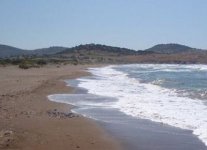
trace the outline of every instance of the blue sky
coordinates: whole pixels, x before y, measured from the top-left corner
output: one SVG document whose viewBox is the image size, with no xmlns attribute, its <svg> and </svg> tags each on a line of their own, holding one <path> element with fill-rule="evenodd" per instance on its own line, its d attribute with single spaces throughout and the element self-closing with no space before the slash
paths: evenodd
<svg viewBox="0 0 207 150">
<path fill-rule="evenodd" d="M 66 46 L 68 47 L 80 44 L 95 43 L 138 49 L 144 49 L 160 43 L 178 43 L 198 48 L 203 48 L 207 49 L 207 0 L 0 0 L 0 43 L 14 46 L 26 49 L 32 49 L 51 46 Z"/>
</svg>

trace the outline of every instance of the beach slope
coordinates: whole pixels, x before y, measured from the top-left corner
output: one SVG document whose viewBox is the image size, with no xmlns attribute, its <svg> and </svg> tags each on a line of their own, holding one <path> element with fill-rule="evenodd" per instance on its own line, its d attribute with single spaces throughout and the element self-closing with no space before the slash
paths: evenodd
<svg viewBox="0 0 207 150">
<path fill-rule="evenodd" d="M 77 115 L 70 112 L 71 106 L 69 105 L 52 102 L 47 99 L 47 95 L 58 93 L 73 93 L 73 88 L 65 86 L 64 79 L 71 79 L 89 74 L 83 70 L 89 66 L 71 66 L 73 65 L 58 66 L 52 65 L 54 66 L 46 66 L 42 68 L 33 68 L 25 70 L 20 69 L 14 66 L 0 67 L 0 145 L 0 149 L 40 150 L 62 150 L 68 149 L 72 150 L 74 149 L 95 150 L 99 149 L 100 150 L 120 149 L 118 142 L 113 139 L 101 128 L 97 124 L 91 120 Z"/>
</svg>

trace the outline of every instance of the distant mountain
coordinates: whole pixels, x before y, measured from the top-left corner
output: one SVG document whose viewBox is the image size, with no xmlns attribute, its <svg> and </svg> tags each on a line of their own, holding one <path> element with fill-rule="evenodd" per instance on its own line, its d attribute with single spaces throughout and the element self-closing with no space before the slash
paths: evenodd
<svg viewBox="0 0 207 150">
<path fill-rule="evenodd" d="M 74 47 L 66 49 L 58 54 L 68 54 L 76 52 L 84 52 L 99 53 L 99 54 L 102 53 L 121 54 L 119 55 L 124 54 L 122 55 L 127 54 L 125 55 L 135 54 L 136 52 L 137 51 L 125 48 L 115 47 L 109 46 L 98 44 L 84 44 L 86 45 L 81 45 Z"/>
<path fill-rule="evenodd" d="M 10 46 L 4 45 L 0 45 L 0 58 L 11 57 L 13 57 L 26 54 L 29 53 L 25 50 Z"/>
<path fill-rule="evenodd" d="M 53 47 L 38 49 L 34 50 L 30 50 L 30 54 L 37 55 L 41 55 L 39 56 L 44 55 L 50 55 L 58 53 L 65 50 L 66 49 L 68 48 L 64 47 L 53 46 Z"/>
<path fill-rule="evenodd" d="M 0 45 L 0 58 L 14 57 L 23 56 L 28 56 L 35 55 L 40 56 L 45 55 L 49 55 L 58 53 L 66 49 L 65 47 L 52 47 L 39 49 L 33 50 L 25 50 L 18 48 L 6 45 Z"/>
<path fill-rule="evenodd" d="M 193 48 L 186 46 L 178 44 L 160 44 L 148 49 L 144 50 L 137 51 L 130 49 L 110 46 L 98 44 L 84 44 L 86 45 L 81 45 L 70 48 L 62 47 L 52 47 L 40 49 L 32 50 L 25 50 L 5 45 L 0 45 L 0 58 L 9 58 L 23 56 L 33 56 L 33 58 L 41 58 L 46 60 L 57 61 L 62 62 L 62 61 L 74 64 L 81 64 L 102 63 L 115 63 L 119 64 L 128 63 L 183 63 L 181 64 L 188 63 L 193 63 L 191 64 L 200 63 L 207 64 L 207 51 Z"/>
<path fill-rule="evenodd" d="M 97 44 L 87 44 L 85 45 L 81 45 L 71 48 L 69 48 L 59 53 L 55 54 L 55 56 L 68 61 L 74 62 L 74 61 L 81 64 L 92 63 L 111 63 L 115 64 L 138 63 L 160 63 L 181 64 L 194 64 L 201 63 L 206 64 L 207 62 L 207 51 L 192 48 L 187 46 L 176 44 L 160 44 L 146 50 L 137 51 L 125 48 L 115 47 Z"/>
<path fill-rule="evenodd" d="M 157 53 L 168 54 L 182 53 L 191 52 L 200 52 L 201 50 L 189 47 L 184 45 L 176 44 L 159 44 L 157 45 L 156 45 L 148 49 L 145 50 L 148 51 L 149 51 Z"/>
<path fill-rule="evenodd" d="M 14 57 L 23 56 L 29 56 L 33 55 L 37 56 L 50 55 L 71 55 L 78 52 L 81 53 L 90 53 L 102 55 L 109 55 L 107 54 L 114 55 L 139 55 L 156 53 L 161 54 L 174 54 L 178 53 L 195 52 L 204 52 L 201 50 L 182 45 L 178 44 L 162 44 L 156 45 L 151 48 L 144 50 L 140 51 L 136 51 L 131 49 L 116 47 L 98 44 L 84 44 L 86 45 L 81 45 L 70 48 L 54 46 L 54 47 L 45 48 L 33 50 L 26 50 L 10 46 L 4 45 L 0 45 L 0 58 Z"/>
</svg>

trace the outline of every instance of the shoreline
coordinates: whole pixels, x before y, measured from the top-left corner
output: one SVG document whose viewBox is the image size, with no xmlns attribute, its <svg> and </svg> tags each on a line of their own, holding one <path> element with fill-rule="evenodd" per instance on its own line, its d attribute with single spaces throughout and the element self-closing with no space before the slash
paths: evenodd
<svg viewBox="0 0 207 150">
<path fill-rule="evenodd" d="M 109 107 L 104 108 L 107 104 L 108 101 L 113 101 L 113 99 L 109 100 L 109 97 L 100 96 L 91 94 L 88 93 L 86 88 L 82 93 L 82 87 L 80 92 L 72 94 L 73 95 L 68 94 L 64 94 L 64 96 L 57 94 L 51 95 L 51 100 L 56 101 L 62 103 L 66 103 L 74 105 L 73 111 L 77 113 L 93 119 L 95 120 L 112 135 L 117 139 L 122 142 L 123 147 L 126 149 L 146 149 L 150 150 L 157 149 L 163 150 L 168 149 L 173 149 L 171 150 L 177 149 L 181 150 L 188 149 L 192 150 L 197 149 L 205 149 L 207 148 L 203 142 L 195 135 L 193 134 L 191 130 L 184 129 L 160 123 L 145 119 L 138 119 L 134 117 L 124 114 L 124 113 L 112 108 L 107 108 Z M 76 82 L 82 82 L 75 80 L 68 80 L 69 85 L 76 88 L 78 90 L 80 87 L 77 86 Z M 84 77 L 82 78 L 90 79 L 95 80 L 95 77 Z M 103 107 L 100 107 L 99 101 L 101 100 Z M 81 99 L 81 102 L 75 100 Z"/>
<path fill-rule="evenodd" d="M 104 131 L 105 130 L 93 120 L 71 113 L 72 105 L 56 103 L 48 100 L 46 96 L 56 93 L 73 93 L 74 89 L 71 87 L 65 85 L 64 79 L 74 79 L 82 76 L 89 75 L 85 70 L 87 68 L 93 66 L 72 66 L 69 65 L 65 66 L 48 66 L 41 68 L 33 68 L 26 70 L 22 70 L 14 66 L 0 67 L 1 74 L 0 77 L 0 121 L 0 149 L 28 149 L 33 150 L 37 149 L 41 150 L 69 149 L 82 149 L 86 150 L 99 149 L 121 149 L 119 142 L 114 139 Z"/>
</svg>

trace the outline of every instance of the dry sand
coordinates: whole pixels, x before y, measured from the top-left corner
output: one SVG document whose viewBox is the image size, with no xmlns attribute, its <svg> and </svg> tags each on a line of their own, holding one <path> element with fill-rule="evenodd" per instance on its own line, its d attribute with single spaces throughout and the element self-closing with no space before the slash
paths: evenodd
<svg viewBox="0 0 207 150">
<path fill-rule="evenodd" d="M 77 78 L 88 74 L 84 70 L 89 66 L 73 66 L 67 65 L 65 66 L 46 66 L 42 68 L 34 68 L 26 70 L 22 70 L 15 66 L 0 67 L 0 149 L 23 150 L 64 150 L 68 149 L 71 150 L 75 149 L 92 150 L 112 150 L 120 149 L 119 143 L 113 139 L 101 128 L 92 120 L 69 113 L 72 106 L 64 104 L 55 103 L 48 100 L 46 95 L 57 93 L 68 93 L 73 92 L 73 89 L 65 86 L 63 79 Z"/>
</svg>

